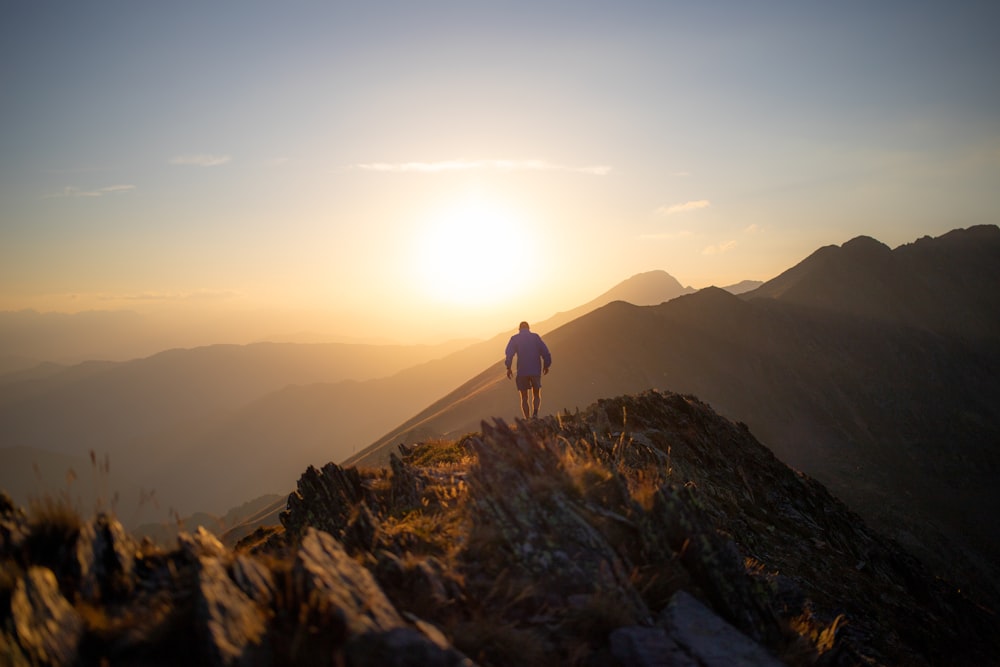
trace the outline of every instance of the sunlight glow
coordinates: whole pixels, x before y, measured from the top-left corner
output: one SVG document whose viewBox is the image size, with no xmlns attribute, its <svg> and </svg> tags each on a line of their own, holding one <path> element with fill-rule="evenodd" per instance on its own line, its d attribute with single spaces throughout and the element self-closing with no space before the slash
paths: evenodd
<svg viewBox="0 0 1000 667">
<path fill-rule="evenodd" d="M 534 244 L 529 241 L 530 234 L 518 217 L 491 202 L 473 198 L 429 218 L 418 232 L 414 259 L 416 275 L 420 277 L 422 290 L 433 300 L 459 305 L 490 307 L 513 297 L 529 283 L 532 266 L 537 256 Z"/>
</svg>

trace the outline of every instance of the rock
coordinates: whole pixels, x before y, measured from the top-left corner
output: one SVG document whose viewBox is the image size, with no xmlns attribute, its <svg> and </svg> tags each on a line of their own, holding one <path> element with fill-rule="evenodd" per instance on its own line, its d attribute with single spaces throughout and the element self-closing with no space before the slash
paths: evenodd
<svg viewBox="0 0 1000 667">
<path fill-rule="evenodd" d="M 76 545 L 76 558 L 79 569 L 79 592 L 87 602 L 96 603 L 102 601 L 120 601 L 126 599 L 133 589 L 136 545 L 119 521 L 102 513 L 82 526 Z"/>
<path fill-rule="evenodd" d="M 372 501 L 363 486 L 360 475 L 356 468 L 343 468 L 333 463 L 328 463 L 319 470 L 310 465 L 297 482 L 297 491 L 289 495 L 286 508 L 280 515 L 279 519 L 286 532 L 286 540 L 296 544 L 310 526 L 339 538 L 347 526 L 355 506 L 363 500 Z"/>
<path fill-rule="evenodd" d="M 203 652 L 209 664 L 226 666 L 254 664 L 266 664 L 261 644 L 266 630 L 267 618 L 262 608 L 252 599 L 229 577 L 225 567 L 216 557 L 202 557 L 199 564 L 197 596 L 195 606 L 195 630 L 204 647 Z"/>
<path fill-rule="evenodd" d="M 391 552 L 382 549 L 378 554 L 373 573 L 384 591 L 391 597 L 398 609 L 411 612 L 421 616 L 438 619 L 445 617 L 464 602 L 465 594 L 462 586 L 453 573 L 446 570 L 440 560 L 432 556 L 419 558 L 411 557 L 405 561 Z"/>
<path fill-rule="evenodd" d="M 383 632 L 363 634 L 351 640 L 345 650 L 348 666 L 353 667 L 475 667 L 475 663 L 454 649 L 440 647 L 419 631 L 404 626 Z"/>
<path fill-rule="evenodd" d="M 77 649 L 83 633 L 83 621 L 78 613 L 60 592 L 56 577 L 50 569 L 39 567 L 30 567 L 25 575 L 17 580 L 10 602 L 13 625 L 21 651 L 28 657 L 30 664 L 56 667 L 75 664 Z"/>
<path fill-rule="evenodd" d="M 615 597 L 619 610 L 635 622 L 650 616 L 650 611 L 628 580 L 629 567 L 603 535 L 587 520 L 583 506 L 572 497 L 571 482 L 562 463 L 561 440 L 535 437 L 526 422 L 520 422 L 517 432 L 498 419 L 493 426 L 482 422 L 482 439 L 469 439 L 478 460 L 467 478 L 473 512 L 473 523 L 477 529 L 489 528 L 497 533 L 504 553 L 498 557 L 537 581 L 546 595 L 565 600 L 574 595 L 590 596 L 600 594 Z"/>
<path fill-rule="evenodd" d="M 736 664 L 745 667 L 779 667 L 783 664 L 761 646 L 716 615 L 694 597 L 682 590 L 677 592 L 661 616 L 660 621 L 666 628 L 671 639 L 684 648 L 687 653 L 694 657 L 695 663 L 704 667 L 731 667 Z"/>
<path fill-rule="evenodd" d="M 646 539 L 664 537 L 678 554 L 685 569 L 726 618 L 755 640 L 774 645 L 781 641 L 782 632 L 778 621 L 770 607 L 768 595 L 747 573 L 740 554 L 732 542 L 719 535 L 703 515 L 692 492 L 688 488 L 665 485 L 655 495 L 653 508 L 649 515 L 650 527 L 642 533 Z"/>
<path fill-rule="evenodd" d="M 393 506 L 402 509 L 420 507 L 427 481 L 411 466 L 405 463 L 394 454 L 390 454 L 390 467 L 392 471 L 391 486 L 391 501 Z"/>
<path fill-rule="evenodd" d="M 338 541 L 329 534 L 313 528 L 307 528 L 293 565 L 293 579 L 299 599 L 311 605 L 319 605 L 330 611 L 341 627 L 338 632 L 346 637 L 372 632 L 381 632 L 404 626 L 405 622 L 387 598 L 369 571 L 360 565 L 349 556 Z"/>
<path fill-rule="evenodd" d="M 268 607 L 275 601 L 279 594 L 272 572 L 258 560 L 242 554 L 237 554 L 229 568 L 229 576 L 245 595 L 263 607 Z"/>
<path fill-rule="evenodd" d="M 629 626 L 616 629 L 609 636 L 610 652 L 620 665 L 630 667 L 703 667 L 687 655 L 662 627 Z"/>
<path fill-rule="evenodd" d="M 204 557 L 221 558 L 228 552 L 222 543 L 204 527 L 199 526 L 193 534 L 182 532 L 178 535 L 178 543 L 183 554 L 192 562 Z"/>
<path fill-rule="evenodd" d="M 0 556 L 8 557 L 18 552 L 22 547 L 27 534 L 26 515 L 22 509 L 14 505 L 10 497 L 4 492 L 0 491 Z"/>
<path fill-rule="evenodd" d="M 378 519 L 369 508 L 366 502 L 360 501 L 343 531 L 342 540 L 344 547 L 351 553 L 371 553 L 375 551 L 382 538 L 382 532 Z"/>
</svg>

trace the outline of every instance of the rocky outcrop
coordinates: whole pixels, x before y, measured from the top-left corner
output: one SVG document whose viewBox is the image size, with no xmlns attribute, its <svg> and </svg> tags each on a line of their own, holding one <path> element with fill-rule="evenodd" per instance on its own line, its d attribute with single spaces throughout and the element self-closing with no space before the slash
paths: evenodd
<svg viewBox="0 0 1000 667">
<path fill-rule="evenodd" d="M 694 397 L 648 392 L 598 402 L 580 413 L 510 424 L 493 420 L 457 442 L 437 441 L 402 447 L 389 470 L 362 471 L 330 464 L 305 471 L 277 526 L 249 537 L 232 551 L 205 529 L 180 534 L 173 550 L 135 543 L 109 515 L 75 523 L 69 515 L 41 520 L 0 499 L 0 614 L 0 654 L 11 665 L 181 664 L 496 667 L 508 665 L 655 666 L 774 665 L 990 665 L 1000 653 L 997 618 L 933 575 L 895 543 L 879 536 L 815 481 L 784 466 L 741 425 L 721 418 Z"/>
</svg>

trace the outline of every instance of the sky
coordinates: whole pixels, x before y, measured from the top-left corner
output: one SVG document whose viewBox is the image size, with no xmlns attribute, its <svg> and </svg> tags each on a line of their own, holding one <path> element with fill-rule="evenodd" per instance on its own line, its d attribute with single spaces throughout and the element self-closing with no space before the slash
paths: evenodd
<svg viewBox="0 0 1000 667">
<path fill-rule="evenodd" d="M 662 269 L 692 288 L 772 278 L 820 248 L 867 234 L 893 247 L 975 224 L 997 224 L 1000 211 L 1000 3 L 899 1 L 495 2 L 117 1 L 0 0 L 0 310 L 54 312 L 130 309 L 181 327 L 196 319 L 247 323 L 246 338 L 299 331 L 330 332 L 405 342 L 487 336 L 579 306 L 636 273 Z"/>
</svg>

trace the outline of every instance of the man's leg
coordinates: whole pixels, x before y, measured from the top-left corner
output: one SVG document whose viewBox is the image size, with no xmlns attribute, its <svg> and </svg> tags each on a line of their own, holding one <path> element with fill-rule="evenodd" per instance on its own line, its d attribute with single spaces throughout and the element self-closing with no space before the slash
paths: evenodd
<svg viewBox="0 0 1000 667">
<path fill-rule="evenodd" d="M 528 390 L 519 390 L 522 411 L 524 418 L 527 419 L 530 413 L 529 413 Z"/>
<path fill-rule="evenodd" d="M 540 387 L 532 387 L 533 397 L 533 407 L 532 416 L 537 417 L 540 404 Z M 526 417 L 527 415 L 526 395 L 523 408 Z"/>
</svg>

